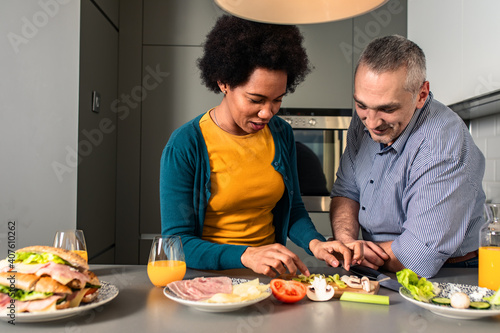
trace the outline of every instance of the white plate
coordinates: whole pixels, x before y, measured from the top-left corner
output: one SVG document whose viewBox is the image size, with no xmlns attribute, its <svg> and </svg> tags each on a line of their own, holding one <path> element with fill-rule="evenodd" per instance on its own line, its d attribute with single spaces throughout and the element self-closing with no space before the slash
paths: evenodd
<svg viewBox="0 0 500 333">
<path fill-rule="evenodd" d="M 21 313 L 17 313 L 15 316 L 15 323 L 41 322 L 58 320 L 82 314 L 87 311 L 107 303 L 114 299 L 118 294 L 118 288 L 110 283 L 101 280 L 101 287 L 98 296 L 93 302 L 85 304 L 82 303 L 79 307 L 63 309 L 59 310 L 43 312 L 27 313 L 29 312 Z M 11 318 L 2 314 L 0 319 L 7 321 L 11 320 Z"/>
<path fill-rule="evenodd" d="M 241 302 L 229 303 L 209 303 L 201 301 L 196 301 L 186 300 L 179 297 L 166 286 L 163 291 L 166 297 L 181 304 L 192 307 L 198 310 L 208 312 L 225 312 L 234 311 L 261 301 L 267 298 L 271 295 L 271 291 L 272 290 L 268 289 L 266 294 L 256 299 Z M 233 285 L 249 282 L 250 280 L 245 279 L 231 278 Z"/>
<path fill-rule="evenodd" d="M 399 292 L 404 299 L 418 306 L 428 310 L 438 315 L 456 319 L 477 319 L 490 316 L 500 315 L 500 306 L 492 306 L 488 309 L 457 309 L 450 306 L 422 302 L 414 299 L 408 289 L 401 287 Z M 472 301 L 481 301 L 482 295 L 487 296 L 491 296 L 495 291 L 476 286 L 450 283 L 437 283 L 441 291 L 436 297 L 449 297 L 456 292 L 463 292 L 467 294 Z"/>
</svg>

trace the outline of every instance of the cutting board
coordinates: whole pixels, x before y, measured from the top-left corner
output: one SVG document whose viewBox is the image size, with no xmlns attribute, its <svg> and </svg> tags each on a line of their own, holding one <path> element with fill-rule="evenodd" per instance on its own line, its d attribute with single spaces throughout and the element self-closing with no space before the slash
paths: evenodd
<svg viewBox="0 0 500 333">
<path fill-rule="evenodd" d="M 369 293 L 361 288 L 352 288 L 347 286 L 346 288 L 340 288 L 334 283 L 329 283 L 335 290 L 334 298 L 340 298 L 341 295 L 346 291 L 355 293 L 370 294 L 374 295 L 378 293 L 380 286 L 378 281 L 370 281 L 372 289 Z M 297 277 L 295 275 L 287 274 L 283 274 L 277 277 L 286 280 L 291 280 L 295 277 Z M 307 286 L 310 285 L 307 283 L 303 283 Z"/>
</svg>

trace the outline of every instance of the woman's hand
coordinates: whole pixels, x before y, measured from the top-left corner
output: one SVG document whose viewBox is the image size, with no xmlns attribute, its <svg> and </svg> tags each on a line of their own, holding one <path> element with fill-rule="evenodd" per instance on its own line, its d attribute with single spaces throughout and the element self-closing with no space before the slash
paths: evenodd
<svg viewBox="0 0 500 333">
<path fill-rule="evenodd" d="M 288 271 L 290 274 L 294 274 L 298 271 L 309 277 L 310 273 L 306 266 L 298 257 L 298 256 L 281 244 L 274 244 L 257 247 L 248 247 L 241 257 L 241 261 L 244 266 L 253 270 L 253 271 L 273 278 Z"/>
<path fill-rule="evenodd" d="M 363 247 L 363 243 L 359 241 L 355 241 L 347 243 L 343 243 L 339 241 L 329 241 L 323 242 L 314 238 L 309 244 L 309 248 L 316 258 L 323 260 L 328 264 L 334 267 L 338 267 L 340 263 L 339 259 L 336 257 L 342 257 L 343 264 L 345 269 L 349 270 L 351 265 L 359 264 L 364 260 Z"/>
</svg>

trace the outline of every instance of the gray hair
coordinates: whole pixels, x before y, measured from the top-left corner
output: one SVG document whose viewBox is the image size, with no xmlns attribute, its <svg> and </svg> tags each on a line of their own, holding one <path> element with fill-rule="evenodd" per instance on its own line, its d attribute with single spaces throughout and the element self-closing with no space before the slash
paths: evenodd
<svg viewBox="0 0 500 333">
<path fill-rule="evenodd" d="M 372 41 L 365 49 L 361 55 L 355 70 L 355 75 L 360 65 L 366 65 L 372 72 L 381 73 L 391 71 L 395 71 L 404 66 L 407 70 L 407 76 L 404 89 L 416 95 L 426 78 L 426 62 L 424 53 L 418 45 L 402 36 L 395 35 L 378 38 Z"/>
</svg>

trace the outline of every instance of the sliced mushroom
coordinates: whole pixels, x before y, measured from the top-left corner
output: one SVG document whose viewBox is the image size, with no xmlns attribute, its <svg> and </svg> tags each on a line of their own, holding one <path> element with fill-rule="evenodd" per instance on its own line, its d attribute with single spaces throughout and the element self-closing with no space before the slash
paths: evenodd
<svg viewBox="0 0 500 333">
<path fill-rule="evenodd" d="M 349 287 L 358 289 L 362 288 L 361 280 L 359 277 L 355 276 L 351 276 L 345 281 L 344 281 Z"/>
<path fill-rule="evenodd" d="M 372 288 L 371 284 L 369 280 L 366 276 L 363 276 L 361 279 L 361 284 L 364 291 L 369 292 L 373 289 Z"/>
<path fill-rule="evenodd" d="M 339 279 L 342 281 L 346 283 L 347 283 L 348 279 L 349 281 L 349 276 L 345 275 L 344 275 Z"/>
<path fill-rule="evenodd" d="M 311 284 L 311 285 L 307 287 L 306 294 L 308 298 L 314 301 L 325 301 L 329 300 L 333 297 L 335 293 L 335 289 L 331 286 L 327 284 L 325 279 L 322 277 L 314 277 L 314 279 Z"/>
</svg>

